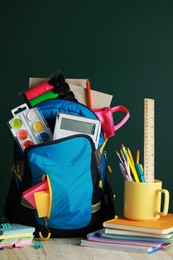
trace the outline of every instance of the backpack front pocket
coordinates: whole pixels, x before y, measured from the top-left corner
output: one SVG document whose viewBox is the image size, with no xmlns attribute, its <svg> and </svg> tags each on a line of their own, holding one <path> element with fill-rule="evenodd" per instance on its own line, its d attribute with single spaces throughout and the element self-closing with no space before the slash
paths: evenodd
<svg viewBox="0 0 173 260">
<path fill-rule="evenodd" d="M 91 219 L 92 214 L 93 194 L 93 190 L 98 186 L 99 180 L 99 176 L 96 163 L 94 159 L 94 144 L 91 138 L 84 135 L 74 136 L 42 145 L 36 146 L 27 151 L 27 159 L 32 177 L 32 185 L 34 185 L 41 181 L 43 175 L 48 175 L 49 179 L 49 189 L 51 194 L 50 216 L 48 216 L 48 225 L 50 228 L 67 229 L 75 229 L 84 227 L 88 225 Z M 38 222 L 41 224 L 43 220 L 38 218 Z M 98 193 L 95 190 L 94 193 Z M 99 194 L 99 187 L 98 192 Z"/>
</svg>

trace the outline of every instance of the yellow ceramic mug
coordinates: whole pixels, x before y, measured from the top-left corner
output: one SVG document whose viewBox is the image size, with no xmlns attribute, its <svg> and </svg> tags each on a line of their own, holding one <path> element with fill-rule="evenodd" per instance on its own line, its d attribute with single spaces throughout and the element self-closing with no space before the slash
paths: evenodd
<svg viewBox="0 0 173 260">
<path fill-rule="evenodd" d="M 167 215 L 169 206 L 169 191 L 164 189 L 162 189 L 162 181 L 158 180 L 156 180 L 152 183 L 142 182 L 135 182 L 125 181 L 124 188 L 124 217 L 128 218 L 128 219 L 140 221 L 147 220 L 156 220 L 160 218 L 160 216 L 162 216 Z M 161 211 L 162 203 L 162 194 L 164 194 L 163 209 L 163 211 Z"/>
</svg>

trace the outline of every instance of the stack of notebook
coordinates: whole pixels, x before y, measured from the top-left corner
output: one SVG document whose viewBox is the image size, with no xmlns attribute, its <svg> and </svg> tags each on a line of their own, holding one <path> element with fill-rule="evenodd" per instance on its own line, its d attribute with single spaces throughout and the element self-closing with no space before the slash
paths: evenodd
<svg viewBox="0 0 173 260">
<path fill-rule="evenodd" d="M 27 245 L 32 244 L 33 239 L 34 235 L 35 229 L 34 227 L 13 223 L 7 228 L 0 228 L 0 247 L 4 247 L 11 246 L 19 247 Z"/>
<path fill-rule="evenodd" d="M 81 240 L 81 246 L 102 248 L 133 252 L 147 253 L 151 253 L 161 249 L 172 244 L 173 244 L 173 214 L 169 214 L 166 216 L 160 217 L 160 219 L 155 221 L 134 221 L 128 220 L 124 218 L 117 218 L 107 221 L 103 222 L 103 228 L 94 232 L 88 234 L 86 238 Z"/>
</svg>

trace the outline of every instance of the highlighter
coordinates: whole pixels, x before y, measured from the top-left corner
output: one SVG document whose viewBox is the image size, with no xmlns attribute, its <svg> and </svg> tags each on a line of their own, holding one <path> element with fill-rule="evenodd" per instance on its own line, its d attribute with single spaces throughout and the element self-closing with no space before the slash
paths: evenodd
<svg viewBox="0 0 173 260">
<path fill-rule="evenodd" d="M 69 92 L 69 85 L 66 83 L 63 84 L 56 88 L 56 90 L 52 90 L 41 95 L 33 99 L 28 101 L 29 102 L 31 107 L 32 107 L 42 102 L 43 101 L 50 99 L 54 99 L 59 97 L 63 98 L 63 96 L 64 96 L 71 92 L 70 90 Z"/>
<path fill-rule="evenodd" d="M 49 82 L 44 82 L 36 86 L 31 88 L 25 92 L 24 93 L 25 98 L 29 101 L 41 95 L 54 89 L 54 86 L 49 84 Z"/>
<path fill-rule="evenodd" d="M 32 107 L 40 103 L 45 100 L 51 99 L 58 98 L 59 94 L 57 93 L 53 93 L 55 92 L 51 90 L 51 91 L 45 93 L 40 96 L 37 97 L 29 101 L 29 102 Z"/>
<path fill-rule="evenodd" d="M 65 83 L 65 79 L 64 79 L 63 75 L 59 75 L 59 76 L 53 78 L 48 81 L 42 83 L 36 86 L 29 89 L 23 93 L 24 97 L 29 101 L 37 97 L 42 95 L 43 94 L 52 90 L 56 91 L 61 85 Z"/>
</svg>

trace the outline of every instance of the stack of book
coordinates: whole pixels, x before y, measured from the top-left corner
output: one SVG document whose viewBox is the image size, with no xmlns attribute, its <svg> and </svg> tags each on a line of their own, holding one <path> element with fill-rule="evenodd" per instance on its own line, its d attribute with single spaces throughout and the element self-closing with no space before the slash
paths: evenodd
<svg viewBox="0 0 173 260">
<path fill-rule="evenodd" d="M 101 248 L 118 250 L 131 252 L 148 253 L 152 253 L 165 247 L 173 244 L 173 214 L 169 214 L 166 216 L 162 216 L 159 220 L 151 221 L 133 221 L 125 219 L 126 218 L 121 217 L 106 221 L 103 224 L 103 228 L 94 232 L 88 234 L 86 238 L 81 240 L 81 246 Z"/>
<path fill-rule="evenodd" d="M 34 235 L 35 229 L 34 227 L 24 225 L 13 223 L 11 224 L 10 224 L 8 228 L 0 228 L 0 247 L 6 247 L 10 246 L 19 247 L 27 245 L 32 244 L 33 239 Z"/>
</svg>

